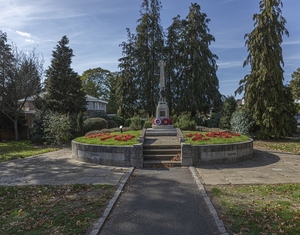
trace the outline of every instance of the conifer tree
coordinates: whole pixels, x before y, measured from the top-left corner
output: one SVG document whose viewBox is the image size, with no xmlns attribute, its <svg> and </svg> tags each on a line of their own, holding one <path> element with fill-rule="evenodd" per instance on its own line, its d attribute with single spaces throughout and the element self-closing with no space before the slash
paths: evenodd
<svg viewBox="0 0 300 235">
<path fill-rule="evenodd" d="M 208 24 L 210 21 L 205 13 L 200 13 L 201 7 L 196 3 L 192 3 L 190 7 L 189 13 L 186 18 L 180 22 L 178 17 L 174 19 L 173 24 L 169 29 L 168 34 L 167 47 L 169 47 L 168 51 L 173 50 L 177 55 L 173 54 L 171 57 L 175 62 L 176 67 L 174 69 L 172 82 L 176 85 L 173 92 L 175 95 L 175 102 L 177 105 L 177 111 L 190 111 L 193 118 L 197 111 L 201 112 L 208 113 L 211 108 L 220 108 L 221 104 L 221 95 L 219 92 L 219 81 L 216 74 L 217 70 L 216 60 L 219 58 L 209 50 L 210 44 L 216 39 L 209 32 Z M 177 42 L 172 39 L 173 35 L 177 32 Z"/>
<path fill-rule="evenodd" d="M 283 35 L 289 35 L 288 31 L 285 27 L 286 21 L 282 14 L 281 9 L 283 5 L 281 0 L 261 0 L 259 4 L 260 8 L 260 13 L 253 16 L 254 26 L 255 27 L 251 33 L 245 35 L 247 50 L 248 48 L 248 56 L 244 62 L 244 66 L 251 65 L 251 72 L 244 77 L 240 82 L 240 86 L 236 92 L 245 91 L 245 106 L 250 112 L 259 127 L 258 137 L 265 139 L 291 135 L 295 128 L 295 121 L 293 117 L 295 112 L 295 108 L 290 90 L 283 85 L 283 71 L 282 67 L 284 64 L 281 45 L 283 41 Z"/>
<path fill-rule="evenodd" d="M 137 62 L 136 78 L 140 78 L 139 83 L 140 90 L 139 91 L 140 98 L 139 99 L 139 109 L 143 109 L 147 112 L 149 116 L 154 116 L 158 100 L 159 100 L 159 68 L 158 63 L 162 58 L 164 45 L 164 41 L 162 27 L 160 24 L 160 11 L 162 8 L 160 1 L 156 0 L 144 0 L 141 6 L 140 13 L 142 17 L 138 20 L 138 24 L 136 28 L 136 34 L 135 55 Z"/>
<path fill-rule="evenodd" d="M 46 76 L 45 87 L 46 92 L 44 97 L 45 107 L 46 109 L 50 109 L 52 111 L 64 114 L 77 114 L 82 111 L 86 111 L 86 102 L 85 93 L 82 87 L 82 83 L 79 76 L 71 67 L 72 60 L 73 54 L 73 50 L 68 46 L 69 42 L 68 38 L 64 35 L 61 40 L 60 40 L 52 53 L 52 57 L 51 64 L 46 72 Z"/>
<path fill-rule="evenodd" d="M 289 86 L 291 89 L 293 96 L 294 99 L 300 99 L 300 68 L 297 69 L 297 70 L 293 72 L 292 76 L 292 80 L 290 82 Z"/>
</svg>

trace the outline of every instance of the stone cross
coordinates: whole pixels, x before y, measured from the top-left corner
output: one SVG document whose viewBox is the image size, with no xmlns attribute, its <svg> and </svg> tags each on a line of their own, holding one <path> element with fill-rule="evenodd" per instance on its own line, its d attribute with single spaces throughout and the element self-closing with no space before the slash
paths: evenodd
<svg viewBox="0 0 300 235">
<path fill-rule="evenodd" d="M 166 65 L 166 63 L 162 60 L 160 60 L 158 65 L 160 66 L 160 89 L 163 89 L 165 86 L 165 81 L 164 72 L 164 68 Z"/>
</svg>

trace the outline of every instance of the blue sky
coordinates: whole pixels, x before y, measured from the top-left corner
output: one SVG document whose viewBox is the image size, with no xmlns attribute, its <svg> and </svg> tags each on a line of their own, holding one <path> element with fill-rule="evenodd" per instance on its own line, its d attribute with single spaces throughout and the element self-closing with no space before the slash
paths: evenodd
<svg viewBox="0 0 300 235">
<path fill-rule="evenodd" d="M 126 28 L 130 28 L 131 32 L 135 32 L 137 21 L 140 17 L 139 9 L 143 0 L 20 0 L 0 0 L 0 30 L 7 33 L 8 39 L 15 43 L 20 50 L 30 50 L 37 46 L 37 52 L 42 54 L 45 60 L 45 70 L 50 65 L 52 52 L 60 39 L 66 34 L 70 41 L 69 46 L 73 49 L 74 55 L 72 66 L 74 70 L 80 74 L 87 69 L 99 67 L 113 71 L 118 71 L 118 59 L 122 57 L 120 44 L 127 39 Z M 208 26 L 211 34 L 215 37 L 216 41 L 210 47 L 211 51 L 219 57 L 217 61 L 219 68 L 217 73 L 220 84 L 220 91 L 224 96 L 233 95 L 238 86 L 239 81 L 251 70 L 249 66 L 243 68 L 243 62 L 248 54 L 245 45 L 244 34 L 252 32 L 254 23 L 252 19 L 254 13 L 259 13 L 259 0 L 195 0 L 201 7 L 201 12 L 205 13 L 211 21 Z M 300 27 L 298 14 L 300 7 L 300 0 L 283 0 L 283 15 L 287 21 L 286 27 L 289 31 L 291 37 L 284 37 L 284 42 L 282 46 L 285 64 L 284 69 L 285 83 L 291 80 L 291 75 L 300 65 Z M 180 15 L 183 20 L 187 15 L 192 1 L 176 0 L 161 0 L 163 8 L 161 12 L 161 23 L 164 29 L 171 25 L 173 17 Z"/>
</svg>

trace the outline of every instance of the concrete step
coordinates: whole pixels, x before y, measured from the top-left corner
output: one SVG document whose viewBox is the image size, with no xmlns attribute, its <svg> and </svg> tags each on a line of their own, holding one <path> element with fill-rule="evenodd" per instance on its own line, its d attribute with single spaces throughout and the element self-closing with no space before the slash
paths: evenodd
<svg viewBox="0 0 300 235">
<path fill-rule="evenodd" d="M 167 154 L 172 155 L 176 154 L 181 153 L 181 149 L 179 148 L 167 148 L 169 149 L 163 148 L 154 148 L 154 146 L 148 146 L 151 148 L 144 148 L 143 151 L 144 154 L 160 154 L 162 155 Z"/>
<path fill-rule="evenodd" d="M 156 168 L 173 167 L 181 167 L 181 161 L 174 161 L 158 160 L 146 160 L 145 162 L 144 160 L 143 167 L 146 168 Z"/>
<path fill-rule="evenodd" d="M 177 130 L 175 128 L 169 129 L 159 129 L 147 128 L 146 133 L 146 137 L 153 136 L 177 136 Z"/>
</svg>

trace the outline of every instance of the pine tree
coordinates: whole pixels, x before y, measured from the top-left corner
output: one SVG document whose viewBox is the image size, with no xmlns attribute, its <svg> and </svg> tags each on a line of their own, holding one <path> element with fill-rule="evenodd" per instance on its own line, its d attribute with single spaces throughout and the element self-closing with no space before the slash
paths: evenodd
<svg viewBox="0 0 300 235">
<path fill-rule="evenodd" d="M 292 81 L 291 79 L 290 84 L 289 86 L 291 89 L 293 96 L 294 99 L 300 99 L 300 68 L 298 68 L 296 72 L 295 70 L 292 75 Z"/>
<path fill-rule="evenodd" d="M 281 9 L 283 5 L 281 0 L 260 0 L 260 14 L 254 14 L 253 18 L 255 27 L 251 33 L 245 35 L 247 50 L 248 48 L 248 55 L 244 63 L 244 66 L 251 64 L 251 73 L 247 75 L 240 82 L 240 86 L 237 92 L 245 91 L 245 107 L 249 110 L 259 127 L 258 137 L 265 139 L 291 135 L 295 128 L 295 121 L 293 117 L 295 112 L 295 108 L 290 90 L 283 85 L 283 71 L 282 67 L 284 64 L 281 45 L 283 35 L 289 35 L 288 31 L 285 27 L 286 21 L 282 14 Z"/>
<path fill-rule="evenodd" d="M 136 77 L 140 78 L 139 85 L 140 89 L 139 94 L 140 96 L 139 101 L 139 105 L 138 109 L 144 109 L 145 111 L 150 117 L 155 115 L 156 108 L 159 98 L 159 69 L 158 62 L 162 59 L 164 44 L 164 40 L 163 36 L 162 27 L 160 24 L 160 11 L 162 8 L 161 3 L 157 0 L 144 0 L 141 6 L 141 10 L 140 11 L 141 17 L 138 21 L 138 25 L 136 28 L 136 35 L 135 54 L 137 61 L 137 66 Z"/>
<path fill-rule="evenodd" d="M 130 32 L 130 31 L 127 27 L 127 42 L 123 42 L 121 43 L 123 57 L 119 59 L 119 67 L 121 71 L 117 77 L 116 86 L 117 102 L 119 106 L 118 114 L 126 118 L 133 117 L 136 109 L 140 91 L 139 80 L 136 74 L 137 69 L 137 65 L 135 55 L 135 50 L 136 36 Z"/>
<path fill-rule="evenodd" d="M 79 76 L 71 67 L 72 59 L 73 55 L 73 51 L 69 46 L 68 48 L 69 41 L 67 37 L 63 36 L 61 40 L 60 40 L 52 53 L 52 57 L 51 64 L 46 72 L 45 91 L 46 89 L 45 98 L 44 96 L 45 104 L 45 108 L 55 112 L 58 112 L 64 114 L 77 114 L 81 111 L 86 111 L 86 106 L 85 108 L 86 102 L 85 93 L 82 87 L 82 83 Z"/>
<path fill-rule="evenodd" d="M 180 106 L 188 108 L 192 116 L 196 115 L 197 110 L 206 113 L 213 107 L 218 108 L 221 104 L 221 95 L 219 92 L 219 82 L 216 74 L 217 68 L 216 60 L 218 59 L 217 55 L 213 54 L 209 48 L 210 44 L 216 39 L 209 32 L 208 24 L 210 21 L 205 13 L 200 13 L 201 7 L 196 3 L 192 3 L 188 14 L 186 18 L 182 23 L 184 28 L 183 36 L 184 47 L 181 48 L 182 72 L 179 77 L 181 84 L 182 91 L 181 93 Z"/>
</svg>

